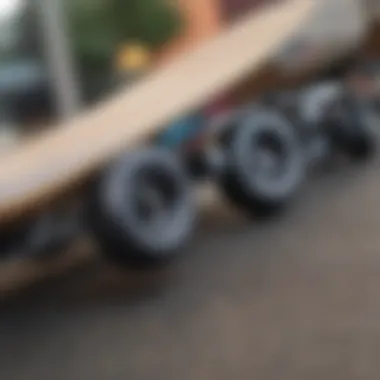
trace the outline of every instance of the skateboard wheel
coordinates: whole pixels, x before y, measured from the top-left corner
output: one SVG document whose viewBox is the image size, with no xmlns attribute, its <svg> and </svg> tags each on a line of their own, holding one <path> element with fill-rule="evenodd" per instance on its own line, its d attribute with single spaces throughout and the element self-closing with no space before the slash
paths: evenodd
<svg viewBox="0 0 380 380">
<path fill-rule="evenodd" d="M 246 116 L 236 128 L 226 148 L 226 166 L 220 182 L 222 191 L 232 203 L 251 214 L 259 216 L 269 216 L 286 204 L 294 197 L 304 178 L 305 168 L 301 147 L 294 128 L 287 121 L 274 111 L 268 110 L 258 110 Z"/>
<path fill-rule="evenodd" d="M 364 161 L 370 159 L 375 153 L 377 144 L 376 127 L 377 121 L 375 117 L 375 113 L 368 104 L 363 103 L 347 96 L 343 99 L 338 99 L 334 105 L 328 120 L 328 132 L 333 145 L 339 150 L 355 161 Z"/>
<path fill-rule="evenodd" d="M 141 267 L 160 264 L 176 256 L 179 251 L 191 236 L 194 226 L 196 211 L 192 196 L 191 186 L 185 172 L 176 156 L 164 150 L 156 149 L 149 149 L 125 154 L 107 170 L 99 183 L 91 210 L 91 217 L 90 224 L 94 233 L 105 253 L 108 257 L 120 264 Z"/>
</svg>

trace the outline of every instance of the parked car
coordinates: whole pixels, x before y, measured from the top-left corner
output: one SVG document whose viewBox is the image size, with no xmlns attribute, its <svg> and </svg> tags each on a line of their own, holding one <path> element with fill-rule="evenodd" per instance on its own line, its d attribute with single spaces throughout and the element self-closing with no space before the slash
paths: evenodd
<svg viewBox="0 0 380 380">
<path fill-rule="evenodd" d="M 45 69 L 38 62 L 23 60 L 13 60 L 0 65 L 0 97 L 3 112 L 0 112 L 0 118 L 21 124 L 26 124 L 35 118 L 46 117 L 54 114 L 53 102 L 50 92 L 48 75 Z"/>
</svg>

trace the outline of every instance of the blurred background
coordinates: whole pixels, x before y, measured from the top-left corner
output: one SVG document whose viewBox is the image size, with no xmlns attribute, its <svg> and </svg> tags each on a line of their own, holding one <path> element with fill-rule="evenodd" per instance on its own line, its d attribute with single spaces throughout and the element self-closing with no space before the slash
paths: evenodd
<svg viewBox="0 0 380 380">
<path fill-rule="evenodd" d="M 199 234 L 186 257 L 168 268 L 143 274 L 116 268 L 97 259 L 91 242 L 82 242 L 65 253 L 69 262 L 21 264 L 0 270 L 0 285 L 7 289 L 0 301 L 0 380 L 145 379 L 246 379 L 269 380 L 344 379 L 377 380 L 380 372 L 379 360 L 380 307 L 378 296 L 380 285 L 380 254 L 379 159 L 367 166 L 359 167 L 340 163 L 308 182 L 299 200 L 290 212 L 266 223 L 249 223 L 212 192 L 206 196 Z M 147 73 L 170 62 L 241 19 L 250 10 L 258 9 L 276 1 L 260 0 L 0 0 L 0 136 L 2 149 L 8 149 L 25 137 L 71 117 L 137 81 Z M 294 87 L 328 78 L 338 79 L 353 62 L 376 58 L 380 51 L 380 2 L 375 0 L 319 0 L 318 10 L 296 35 L 257 72 L 236 85 L 228 95 L 238 101 L 253 99 L 265 91 Z M 32 286 L 23 286 L 21 292 L 8 290 L 8 285 L 22 277 L 29 279 L 44 278 L 47 271 L 50 279 Z"/>
<path fill-rule="evenodd" d="M 27 131 L 44 124 L 52 118 L 65 116 L 100 99 L 118 87 L 120 83 L 131 82 L 142 73 L 170 60 L 177 55 L 188 51 L 195 45 L 217 33 L 249 10 L 257 9 L 274 2 L 270 0 L 193 0 L 132 0 L 128 1 L 118 0 L 53 0 L 3 0 L 0 23 L 1 31 L 1 57 L 0 86 L 2 100 L 2 124 L 25 125 Z M 249 96 L 258 91 L 281 85 L 279 74 L 287 70 L 287 80 L 294 82 L 301 74 L 310 73 L 311 68 L 320 70 L 347 61 L 367 40 L 378 11 L 376 2 L 366 0 L 321 0 L 319 10 L 292 41 L 273 60 L 275 67 L 256 74 L 250 88 L 246 81 L 243 87 L 248 88 Z M 372 43 L 366 52 L 375 50 Z"/>
</svg>

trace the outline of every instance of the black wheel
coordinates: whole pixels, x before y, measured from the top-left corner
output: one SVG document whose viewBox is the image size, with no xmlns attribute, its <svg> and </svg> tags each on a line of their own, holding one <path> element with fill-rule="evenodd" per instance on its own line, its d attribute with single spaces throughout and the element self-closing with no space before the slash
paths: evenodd
<svg viewBox="0 0 380 380">
<path fill-rule="evenodd" d="M 329 81 L 331 82 L 321 82 L 313 84 L 301 90 L 298 105 L 298 117 L 296 125 L 303 145 L 305 158 L 308 165 L 312 167 L 327 163 L 328 159 L 331 158 L 332 146 L 329 135 L 326 132 L 324 125 L 326 112 L 340 93 L 341 89 L 337 82 Z"/>
<path fill-rule="evenodd" d="M 124 155 L 113 165 L 106 172 L 100 181 L 92 204 L 90 224 L 96 237 L 107 256 L 118 263 L 135 267 L 144 267 L 161 264 L 174 257 L 189 239 L 193 230 L 196 212 L 192 197 L 192 189 L 185 172 L 177 158 L 168 152 L 154 149 Z"/>
<path fill-rule="evenodd" d="M 259 216 L 267 216 L 272 215 L 288 203 L 296 194 L 304 178 L 305 168 L 301 148 L 294 129 L 287 120 L 277 113 L 270 110 L 258 110 L 252 112 L 243 119 L 231 134 L 226 149 L 226 168 L 221 178 L 221 188 L 224 194 L 236 205 L 251 214 Z"/>
<path fill-rule="evenodd" d="M 375 153 L 377 145 L 377 139 L 375 131 L 376 126 L 375 114 L 369 105 L 364 102 L 361 102 L 352 97 L 346 95 L 336 100 L 330 109 L 326 125 L 331 140 L 336 149 L 342 152 L 356 162 L 361 162 L 370 159 Z"/>
</svg>

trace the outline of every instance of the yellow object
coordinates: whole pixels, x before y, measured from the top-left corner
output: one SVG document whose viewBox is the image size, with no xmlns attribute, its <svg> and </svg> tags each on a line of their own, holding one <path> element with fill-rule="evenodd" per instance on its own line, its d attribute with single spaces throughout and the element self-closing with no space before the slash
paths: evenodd
<svg viewBox="0 0 380 380">
<path fill-rule="evenodd" d="M 116 66 L 119 71 L 123 72 L 140 70 L 145 69 L 150 65 L 151 59 L 151 54 L 147 48 L 140 44 L 130 44 L 123 46 L 117 55 L 116 60 Z"/>
</svg>

